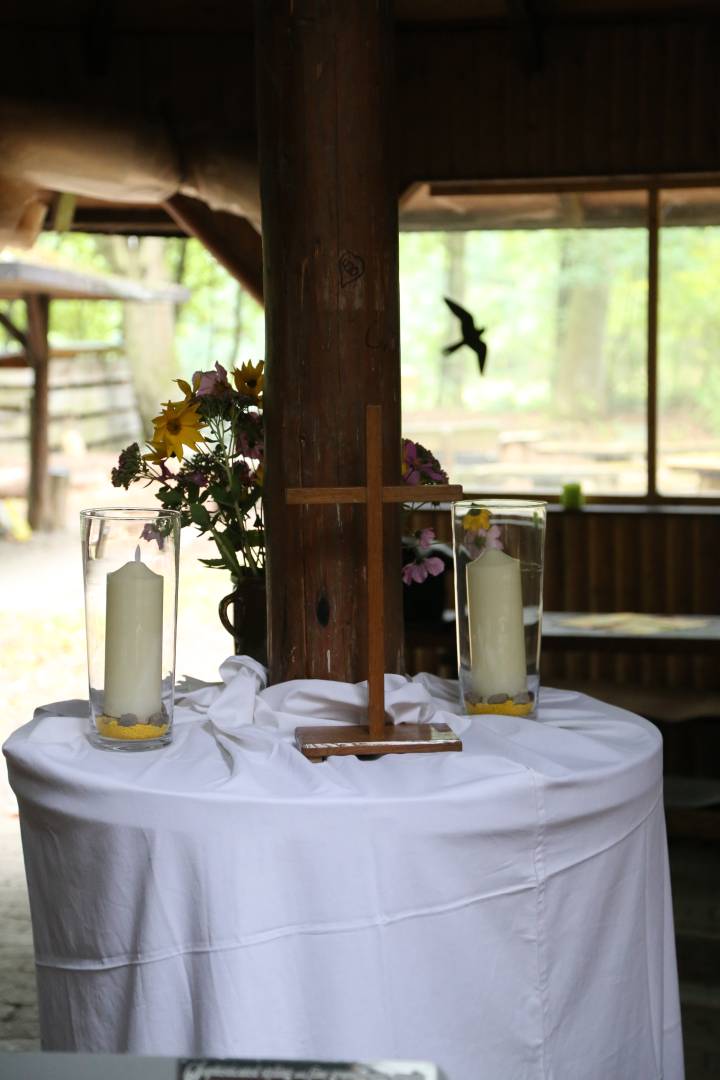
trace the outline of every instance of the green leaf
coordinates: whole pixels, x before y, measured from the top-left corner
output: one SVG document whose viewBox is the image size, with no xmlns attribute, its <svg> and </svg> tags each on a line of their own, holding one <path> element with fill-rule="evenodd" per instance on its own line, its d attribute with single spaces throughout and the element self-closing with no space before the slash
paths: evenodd
<svg viewBox="0 0 720 1080">
<path fill-rule="evenodd" d="M 158 490 L 158 495 L 164 506 L 171 507 L 175 507 L 180 506 L 183 500 L 183 495 L 181 491 L 167 487 Z"/>
<path fill-rule="evenodd" d="M 233 505 L 233 498 L 232 494 L 228 492 L 226 488 L 219 484 L 213 484 L 207 490 L 208 494 L 218 505 L 232 507 Z"/>
<path fill-rule="evenodd" d="M 192 503 L 189 508 L 190 515 L 193 522 L 197 525 L 204 531 L 209 530 L 212 526 L 211 516 L 207 509 L 200 503 Z"/>
<path fill-rule="evenodd" d="M 225 535 L 215 530 L 213 534 L 214 539 L 226 565 L 232 574 L 238 575 L 242 572 L 234 550 Z"/>
<path fill-rule="evenodd" d="M 245 531 L 245 536 L 248 544 L 253 547 L 262 545 L 264 538 L 264 531 L 257 529 L 249 529 Z"/>
</svg>

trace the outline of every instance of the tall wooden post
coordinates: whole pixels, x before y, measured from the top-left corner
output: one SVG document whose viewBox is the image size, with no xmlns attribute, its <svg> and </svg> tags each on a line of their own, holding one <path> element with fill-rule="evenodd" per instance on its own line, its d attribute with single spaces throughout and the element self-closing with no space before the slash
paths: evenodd
<svg viewBox="0 0 720 1080">
<path fill-rule="evenodd" d="M 383 483 L 396 485 L 400 479 L 400 397 L 397 187 L 391 152 L 392 23 L 389 0 L 256 0 L 256 56 L 266 318 L 266 517 L 268 538 L 269 658 L 271 681 L 310 676 L 355 681 L 367 674 L 366 528 L 364 506 L 307 506 L 290 516 L 285 498 L 286 488 L 365 484 L 365 416 L 368 403 L 383 406 Z M 399 507 L 385 513 L 383 551 L 385 591 L 386 671 L 399 671 L 402 664 L 402 610 Z"/>
<path fill-rule="evenodd" d="M 28 498 L 28 524 L 35 530 L 47 527 L 49 478 L 48 474 L 49 452 L 48 426 L 49 418 L 48 402 L 49 394 L 49 354 L 48 337 L 49 315 L 49 297 L 45 295 L 28 295 L 25 299 L 27 311 L 27 338 L 28 358 L 34 373 L 33 388 L 30 409 L 30 464 Z"/>
</svg>

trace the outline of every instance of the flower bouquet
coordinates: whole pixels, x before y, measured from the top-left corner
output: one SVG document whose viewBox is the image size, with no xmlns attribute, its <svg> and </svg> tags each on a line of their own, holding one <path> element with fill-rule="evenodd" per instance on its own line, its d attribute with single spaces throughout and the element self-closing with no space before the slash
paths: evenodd
<svg viewBox="0 0 720 1080">
<path fill-rule="evenodd" d="M 247 363 L 228 372 L 219 362 L 213 370 L 195 372 L 190 383 L 182 379 L 175 380 L 184 398 L 166 402 L 154 422 L 154 433 L 143 453 L 137 441 L 122 451 L 112 474 L 112 485 L 127 488 L 136 481 L 156 485 L 156 495 L 163 507 L 180 512 L 182 526 L 194 525 L 201 534 L 210 534 L 217 548 L 217 557 L 200 560 L 209 567 L 226 569 L 230 573 L 236 593 L 221 602 L 220 618 L 238 642 L 237 590 L 242 587 L 246 597 L 248 583 L 264 584 L 265 544 L 263 509 L 264 428 L 263 413 L 264 361 Z M 404 584 L 421 583 L 445 570 L 432 529 L 424 529 L 402 538 L 409 559 L 401 569 Z M 447 476 L 432 453 L 418 443 L 402 439 L 402 477 L 409 489 L 448 483 Z M 235 625 L 228 624 L 226 614 L 229 601 L 235 602 Z M 153 539 L 162 547 L 164 538 L 160 527 L 144 538 Z M 408 490 L 409 501 L 418 502 Z M 256 601 L 256 615 L 261 605 Z"/>
<path fill-rule="evenodd" d="M 210 533 L 218 549 L 218 558 L 201 560 L 208 566 L 227 569 L 236 585 L 244 577 L 264 574 L 265 554 L 262 495 L 264 449 L 262 407 L 264 361 L 245 364 L 229 373 L 218 363 L 212 371 L 194 373 L 191 384 L 181 379 L 175 381 L 184 395 L 182 401 L 167 401 L 154 421 L 154 434 L 144 454 L 136 442 L 123 451 L 112 475 L 112 485 L 127 488 L 137 480 L 158 485 L 155 494 L 165 508 L 180 511 L 182 527 L 194 524 L 201 534 Z M 159 532 L 155 538 L 161 547 L 164 539 Z"/>
</svg>

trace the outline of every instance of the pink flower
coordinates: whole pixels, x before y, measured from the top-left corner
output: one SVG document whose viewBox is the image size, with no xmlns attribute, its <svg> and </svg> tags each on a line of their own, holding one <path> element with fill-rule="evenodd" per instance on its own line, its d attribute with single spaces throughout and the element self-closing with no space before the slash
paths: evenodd
<svg viewBox="0 0 720 1080">
<path fill-rule="evenodd" d="M 440 574 L 444 571 L 444 563 L 439 557 L 433 556 L 428 558 L 423 558 L 417 559 L 405 565 L 402 570 L 402 576 L 403 582 L 407 585 L 424 582 L 428 576 L 436 576 Z"/>
<path fill-rule="evenodd" d="M 261 440 L 251 442 L 246 431 L 241 431 L 238 436 L 237 444 L 239 453 L 248 458 L 254 459 L 258 459 L 262 458 L 263 452 L 263 444 Z"/>
<path fill-rule="evenodd" d="M 402 439 L 402 477 L 404 482 L 410 485 L 442 483 L 448 483 L 448 477 L 433 454 L 420 444 L 407 439 Z"/>
<path fill-rule="evenodd" d="M 418 538 L 418 548 L 421 552 L 429 549 L 436 539 L 435 531 L 431 528 L 427 528 L 420 531 Z"/>
<path fill-rule="evenodd" d="M 245 461 L 235 461 L 233 464 L 233 472 L 235 476 L 239 477 L 241 483 L 247 486 L 250 482 L 250 469 Z"/>
<path fill-rule="evenodd" d="M 474 559 L 483 554 L 486 550 L 494 548 L 494 549 L 503 550 L 503 544 L 501 538 L 501 528 L 496 525 L 492 525 L 489 530 L 479 529 L 466 531 L 464 539 L 465 545 L 470 558 Z"/>
<path fill-rule="evenodd" d="M 222 397 L 231 391 L 227 376 L 227 371 L 220 363 L 216 363 L 214 371 L 195 372 L 193 376 L 193 386 L 197 386 L 196 397 L 211 396 Z"/>
<path fill-rule="evenodd" d="M 485 545 L 486 549 L 495 548 L 493 549 L 503 550 L 503 545 L 501 539 L 501 531 L 500 527 L 496 525 L 492 525 L 486 534 L 486 541 Z"/>
<path fill-rule="evenodd" d="M 264 432 L 262 415 L 255 411 L 249 411 L 239 418 L 236 434 L 236 440 L 238 451 L 243 457 L 261 460 L 264 452 Z"/>
</svg>

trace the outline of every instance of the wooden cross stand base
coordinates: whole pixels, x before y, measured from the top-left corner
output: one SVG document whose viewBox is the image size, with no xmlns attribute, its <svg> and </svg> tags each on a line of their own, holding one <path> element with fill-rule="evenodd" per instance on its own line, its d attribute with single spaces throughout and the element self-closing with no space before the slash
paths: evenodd
<svg viewBox="0 0 720 1080">
<path fill-rule="evenodd" d="M 368 726 L 299 727 L 295 733 L 296 744 L 305 757 L 319 761 L 330 755 L 376 756 L 391 753 L 410 753 L 462 750 L 462 743 L 447 724 L 394 724 L 386 717 L 384 703 L 384 664 L 385 658 L 383 564 L 383 504 L 410 502 L 408 485 L 382 486 L 382 420 L 380 405 L 368 405 L 366 416 L 367 487 L 288 488 L 286 498 L 288 505 L 365 503 L 367 510 L 368 667 Z M 433 485 L 427 492 L 432 501 L 450 501 L 462 498 L 462 487 L 454 485 Z"/>
</svg>

